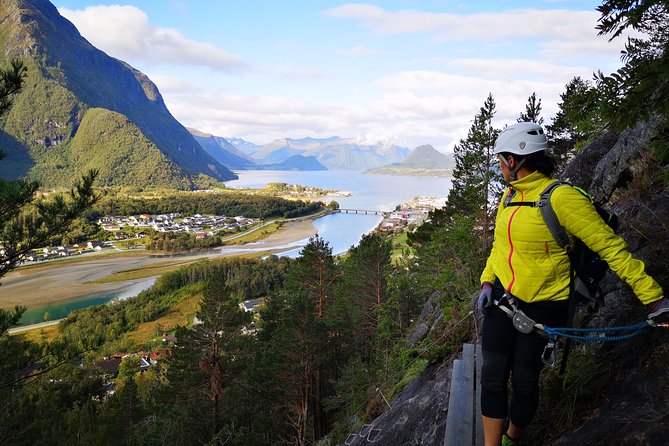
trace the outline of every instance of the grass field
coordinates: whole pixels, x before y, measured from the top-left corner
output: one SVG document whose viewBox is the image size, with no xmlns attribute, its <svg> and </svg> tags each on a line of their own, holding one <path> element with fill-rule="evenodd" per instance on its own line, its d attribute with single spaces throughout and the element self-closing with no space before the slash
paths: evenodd
<svg viewBox="0 0 669 446">
<path fill-rule="evenodd" d="M 156 276 L 158 276 L 182 266 L 192 263 L 201 259 L 192 259 L 188 260 L 179 260 L 167 261 L 143 266 L 116 272 L 108 276 L 91 282 L 92 283 L 106 283 L 117 282 L 140 279 Z"/>
<path fill-rule="evenodd" d="M 392 245 L 391 262 L 396 263 L 403 254 L 405 250 L 410 249 L 407 244 L 407 232 L 403 232 L 392 239 Z"/>
<path fill-rule="evenodd" d="M 202 295 L 197 294 L 173 307 L 155 321 L 151 321 L 140 324 L 136 329 L 125 334 L 125 338 L 139 345 L 144 345 L 148 346 L 158 338 L 162 338 L 162 333 L 174 330 L 178 326 L 192 325 L 193 318 L 199 309 L 199 305 Z"/>
<path fill-rule="evenodd" d="M 36 328 L 33 330 L 26 331 L 16 335 L 17 336 L 22 336 L 27 340 L 32 342 L 51 341 L 57 338 L 60 334 L 59 325 L 52 325 L 47 327 Z"/>
<path fill-rule="evenodd" d="M 258 241 L 265 238 L 270 235 L 278 231 L 281 227 L 283 223 L 277 222 L 273 222 L 259 229 L 247 231 L 248 232 L 236 238 L 229 239 L 224 242 L 225 245 L 235 244 L 244 244 Z"/>
</svg>

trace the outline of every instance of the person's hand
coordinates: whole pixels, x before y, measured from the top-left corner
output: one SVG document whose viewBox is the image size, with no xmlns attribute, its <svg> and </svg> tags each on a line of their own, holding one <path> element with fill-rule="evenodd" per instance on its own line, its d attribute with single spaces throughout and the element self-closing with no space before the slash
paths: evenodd
<svg viewBox="0 0 669 446">
<path fill-rule="evenodd" d="M 660 322 L 659 318 L 663 322 L 669 321 L 669 299 L 663 298 L 647 305 L 649 313 L 648 315 L 648 319 L 652 319 L 658 322 Z"/>
<path fill-rule="evenodd" d="M 481 293 L 477 301 L 477 308 L 479 312 L 483 313 L 485 309 L 489 307 L 493 304 L 492 289 L 492 284 L 488 282 L 483 282 L 481 289 Z"/>
</svg>

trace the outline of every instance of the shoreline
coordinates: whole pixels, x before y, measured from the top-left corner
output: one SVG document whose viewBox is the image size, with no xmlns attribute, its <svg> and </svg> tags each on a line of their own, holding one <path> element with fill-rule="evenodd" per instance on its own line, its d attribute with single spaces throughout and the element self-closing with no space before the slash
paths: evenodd
<svg viewBox="0 0 669 446">
<path fill-rule="evenodd" d="M 153 263 L 164 262 L 166 257 L 158 257 L 153 254 L 143 254 L 132 252 L 127 255 L 117 254 L 113 257 L 93 256 L 87 261 L 81 260 L 74 262 L 44 264 L 37 268 L 19 268 L 10 272 L 2 278 L 2 285 L 0 285 L 0 309 L 12 309 L 15 305 L 32 306 L 40 306 L 70 301 L 91 296 L 100 293 L 113 292 L 130 285 L 138 280 L 131 280 L 119 282 L 97 283 L 93 282 L 124 270 L 142 267 Z M 263 250 L 274 250 L 287 251 L 298 247 L 297 243 L 314 235 L 317 231 L 312 218 L 287 222 L 276 232 L 261 241 Z M 248 248 L 248 245 L 225 245 L 219 253 L 196 254 L 190 257 L 193 261 L 224 256 L 235 256 L 241 253 L 224 251 Z"/>
</svg>

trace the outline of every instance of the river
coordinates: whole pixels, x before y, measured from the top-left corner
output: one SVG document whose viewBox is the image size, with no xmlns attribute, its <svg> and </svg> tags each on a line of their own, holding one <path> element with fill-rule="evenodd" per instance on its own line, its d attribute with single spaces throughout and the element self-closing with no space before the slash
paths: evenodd
<svg viewBox="0 0 669 446">
<path fill-rule="evenodd" d="M 322 171 L 312 172 L 290 171 L 237 171 L 239 179 L 226 182 L 228 188 L 263 188 L 267 183 L 277 182 L 352 192 L 350 197 L 334 197 L 342 208 L 373 210 L 378 211 L 392 211 L 397 205 L 405 203 L 418 196 L 440 197 L 444 202 L 451 185 L 450 179 L 431 177 L 372 175 L 354 171 Z M 372 231 L 381 221 L 381 216 L 370 214 L 356 214 L 336 213 L 317 219 L 314 224 L 320 237 L 327 241 L 334 254 L 341 254 L 357 243 L 363 235 Z M 51 320 L 63 318 L 71 311 L 105 303 L 117 298 L 125 298 L 133 296 L 152 285 L 155 279 L 147 279 L 113 292 L 108 292 L 51 305 L 30 308 L 20 321 L 20 325 L 34 324 L 44 321 L 45 312 Z M 286 250 L 281 255 L 297 257 L 308 239 L 285 245 Z M 259 243 L 255 246 L 251 244 L 236 250 L 240 253 L 266 249 Z M 231 248 L 222 248 L 218 253 L 231 250 Z"/>
</svg>

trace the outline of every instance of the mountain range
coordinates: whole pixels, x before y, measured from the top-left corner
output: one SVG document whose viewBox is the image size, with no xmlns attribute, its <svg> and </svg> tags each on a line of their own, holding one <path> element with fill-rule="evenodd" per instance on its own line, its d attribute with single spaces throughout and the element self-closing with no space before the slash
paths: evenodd
<svg viewBox="0 0 669 446">
<path fill-rule="evenodd" d="M 291 159 L 290 170 L 322 170 L 319 165 L 324 169 L 337 170 L 364 170 L 404 160 L 409 156 L 409 149 L 395 145 L 377 144 L 373 145 L 361 144 L 352 139 L 335 136 L 327 138 L 303 138 L 299 139 L 281 138 L 264 145 L 257 145 L 239 138 L 226 138 L 207 134 L 191 129 L 191 132 L 203 148 L 212 156 L 231 169 L 269 169 L 284 170 L 286 161 Z M 249 161 L 255 164 L 248 165 Z M 314 163 L 311 158 L 319 163 Z"/>
<path fill-rule="evenodd" d="M 97 184 L 101 186 L 126 186 L 192 189 L 206 187 L 237 177 L 231 170 L 258 169 L 287 170 L 365 170 L 404 161 L 410 153 L 409 149 L 391 144 L 362 144 L 353 139 L 336 136 L 325 138 L 282 138 L 263 145 L 257 145 L 239 138 L 225 138 L 185 128 L 170 114 L 156 85 L 145 75 L 131 66 L 100 51 L 83 38 L 72 23 L 65 19 L 48 0 L 1 0 L 0 5 L 0 66 L 8 66 L 10 60 L 19 59 L 27 66 L 26 82 L 0 126 L 0 146 L 7 155 L 0 163 L 0 177 L 8 179 L 25 178 L 38 181 L 45 187 L 68 187 L 90 168 L 99 169 Z"/>
<path fill-rule="evenodd" d="M 391 164 L 368 170 L 364 173 L 380 174 L 415 175 L 446 176 L 450 176 L 455 165 L 455 160 L 453 154 L 446 155 L 438 151 L 431 145 L 422 145 L 415 148 L 405 160 L 400 162 Z"/>
<path fill-rule="evenodd" d="M 187 130 L 168 111 L 156 86 L 149 78 L 123 61 L 113 58 L 94 47 L 80 35 L 76 28 L 47 0 L 1 0 L 0 12 L 0 64 L 7 66 L 10 59 L 22 60 L 28 70 L 24 85 L 6 116 L 0 134 L 0 146 L 8 155 L 0 164 L 0 176 L 11 179 L 26 176 L 50 187 L 71 185 L 73 180 L 90 168 L 99 168 L 98 185 L 131 185 L 173 187 L 181 189 L 192 189 L 235 178 L 234 174 L 219 161 L 207 153 Z"/>
<path fill-rule="evenodd" d="M 280 162 L 294 155 L 313 156 L 323 165 L 332 170 L 364 170 L 380 166 L 389 163 L 402 161 L 409 155 L 409 149 L 395 145 L 387 145 L 379 144 L 371 145 L 361 144 L 352 139 L 335 136 L 328 138 L 307 138 L 297 139 L 283 138 L 264 145 L 253 154 L 254 158 L 266 163 Z"/>
</svg>

